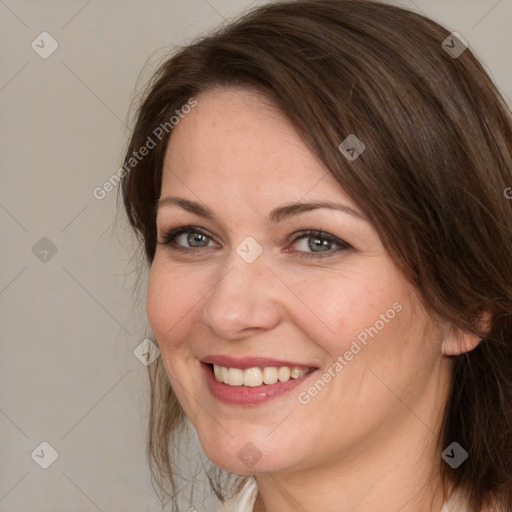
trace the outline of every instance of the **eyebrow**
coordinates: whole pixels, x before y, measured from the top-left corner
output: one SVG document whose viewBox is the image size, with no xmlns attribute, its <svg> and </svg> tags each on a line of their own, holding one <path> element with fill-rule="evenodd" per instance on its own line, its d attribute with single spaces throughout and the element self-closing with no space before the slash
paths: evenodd
<svg viewBox="0 0 512 512">
<path fill-rule="evenodd" d="M 362 214 L 349 206 L 343 204 L 327 201 L 315 201 L 311 202 L 306 202 L 285 204 L 274 209 L 270 213 L 268 218 L 270 225 L 274 225 L 296 215 L 306 212 L 318 209 L 330 209 L 340 211 L 362 221 L 369 222 L 367 218 Z M 170 196 L 166 196 L 158 201 L 157 209 L 171 205 L 176 205 L 191 213 L 224 224 L 221 220 L 211 209 L 196 202 L 183 198 Z"/>
</svg>

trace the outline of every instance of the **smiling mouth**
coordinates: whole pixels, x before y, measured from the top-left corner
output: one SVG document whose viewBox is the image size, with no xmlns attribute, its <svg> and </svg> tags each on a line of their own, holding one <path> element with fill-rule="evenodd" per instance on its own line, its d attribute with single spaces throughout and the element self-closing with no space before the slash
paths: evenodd
<svg viewBox="0 0 512 512">
<path fill-rule="evenodd" d="M 241 368 L 222 366 L 212 362 L 202 361 L 200 365 L 204 375 L 209 392 L 220 402 L 237 406 L 258 406 L 290 393 L 299 386 L 304 384 L 313 377 L 318 368 L 303 366 L 255 366 L 264 362 L 268 364 L 275 364 L 279 361 L 253 358 L 239 361 L 239 365 L 246 368 Z M 229 358 L 224 358 L 223 363 L 228 364 Z"/>
<path fill-rule="evenodd" d="M 270 366 L 245 368 L 245 369 L 221 366 L 213 363 L 203 363 L 209 367 L 217 382 L 236 387 L 255 387 L 275 384 L 278 382 L 284 383 L 290 380 L 299 379 L 316 370 L 316 368 L 310 367 L 288 366 Z"/>
</svg>

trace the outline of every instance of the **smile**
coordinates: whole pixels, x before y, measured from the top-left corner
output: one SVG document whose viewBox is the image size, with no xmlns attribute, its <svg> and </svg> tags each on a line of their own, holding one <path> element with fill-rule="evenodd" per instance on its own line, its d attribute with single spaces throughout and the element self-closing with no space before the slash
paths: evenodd
<svg viewBox="0 0 512 512">
<path fill-rule="evenodd" d="M 258 405 L 291 392 L 296 387 L 302 384 L 316 372 L 317 368 L 290 366 L 269 367 L 269 366 L 242 368 L 222 366 L 212 363 L 202 362 L 200 365 L 205 379 L 207 388 L 213 397 L 219 401 L 229 404 L 247 406 Z"/>
<path fill-rule="evenodd" d="M 270 385 L 279 382 L 286 382 L 292 379 L 296 379 L 302 377 L 310 371 L 310 369 L 295 366 L 293 367 L 284 366 L 278 367 L 266 367 L 262 368 L 256 367 L 244 369 L 236 368 L 229 368 L 215 364 L 213 364 L 214 375 L 217 381 L 232 386 L 240 386 L 255 387 L 263 385 Z"/>
</svg>

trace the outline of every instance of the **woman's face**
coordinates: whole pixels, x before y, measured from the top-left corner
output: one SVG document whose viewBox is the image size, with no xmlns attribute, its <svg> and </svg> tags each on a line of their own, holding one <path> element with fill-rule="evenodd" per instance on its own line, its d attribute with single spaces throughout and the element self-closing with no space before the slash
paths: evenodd
<svg viewBox="0 0 512 512">
<path fill-rule="evenodd" d="M 334 464 L 376 451 L 392 438 L 407 442 L 407 435 L 429 438 L 438 422 L 448 384 L 449 369 L 441 354 L 442 327 L 432 321 L 422 307 L 415 289 L 395 267 L 372 226 L 315 155 L 308 148 L 282 113 L 256 94 L 236 89 L 221 89 L 197 96 L 197 106 L 174 127 L 165 158 L 160 206 L 157 217 L 158 244 L 149 279 L 147 305 L 149 321 L 160 348 L 165 369 L 180 402 L 194 426 L 207 456 L 217 465 L 238 474 L 299 470 Z M 215 381 L 211 367 L 203 362 L 218 356 L 220 379 L 227 374 L 233 385 Z M 297 379 L 288 377 L 287 365 L 316 370 Z M 165 233 L 180 226 L 192 226 L 189 232 L 177 234 L 165 245 Z M 339 208 L 298 208 L 319 202 L 336 204 Z M 308 230 L 322 233 L 304 234 Z"/>
</svg>

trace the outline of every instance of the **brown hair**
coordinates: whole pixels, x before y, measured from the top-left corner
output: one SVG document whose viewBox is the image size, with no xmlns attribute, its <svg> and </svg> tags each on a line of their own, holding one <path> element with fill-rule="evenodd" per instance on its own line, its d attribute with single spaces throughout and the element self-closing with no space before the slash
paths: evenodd
<svg viewBox="0 0 512 512">
<path fill-rule="evenodd" d="M 512 184 L 512 116 L 509 108 L 470 48 L 456 57 L 441 46 L 451 33 L 436 22 L 402 8 L 370 0 L 300 0 L 273 3 L 256 9 L 190 45 L 179 49 L 157 70 L 141 101 L 125 160 L 125 168 L 136 150 L 140 149 L 174 113 L 199 93 L 225 86 L 250 88 L 263 92 L 288 116 L 306 143 L 373 223 L 387 251 L 408 280 L 417 286 L 429 313 L 483 339 L 474 350 L 453 357 L 453 387 L 446 407 L 439 442 L 443 449 L 456 440 L 469 454 L 469 459 L 455 470 L 438 458 L 444 486 L 459 489 L 467 495 L 470 512 L 477 512 L 493 502 L 504 511 L 512 511 L 512 203 L 504 193 Z M 169 482 L 175 491 L 172 451 L 186 418 L 159 360 L 150 368 L 151 404 L 147 446 L 152 474 L 162 490 Z M 143 243 L 147 263 L 153 260 L 156 245 L 155 206 L 160 194 L 164 155 L 171 128 L 148 154 L 138 162 L 131 161 L 129 171 L 124 175 L 121 188 L 128 219 Z M 367 146 L 359 158 L 351 162 L 338 150 L 339 143 L 353 133 Z M 484 313 L 490 314 L 491 326 L 485 333 L 478 324 Z M 217 478 L 208 478 L 218 497 L 226 496 Z"/>
</svg>

